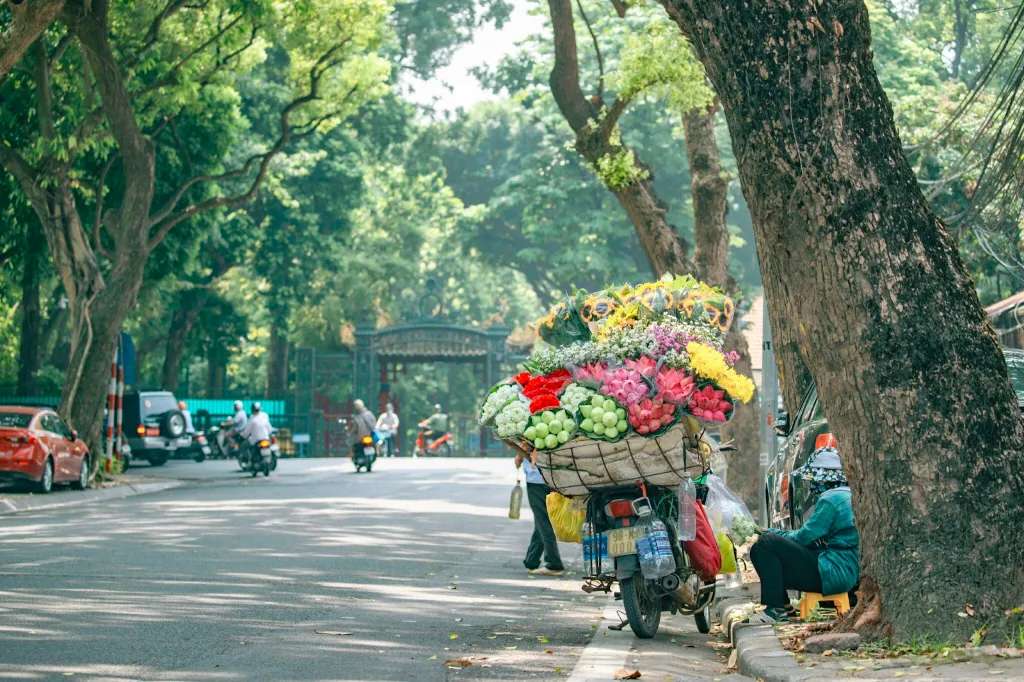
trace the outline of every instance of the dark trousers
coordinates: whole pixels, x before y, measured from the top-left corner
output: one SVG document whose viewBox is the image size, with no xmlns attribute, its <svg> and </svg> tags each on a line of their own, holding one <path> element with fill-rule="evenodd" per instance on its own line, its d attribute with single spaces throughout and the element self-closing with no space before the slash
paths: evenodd
<svg viewBox="0 0 1024 682">
<path fill-rule="evenodd" d="M 556 538 L 547 512 L 546 499 L 549 489 L 545 484 L 527 483 L 527 496 L 534 519 L 534 530 L 529 544 L 524 562 L 525 567 L 532 570 L 539 567 L 543 555 L 546 567 L 553 570 L 563 570 L 563 564 L 560 556 Z"/>
<path fill-rule="evenodd" d="M 803 591 L 822 592 L 822 585 L 816 553 L 792 540 L 773 533 L 764 533 L 751 548 L 750 557 L 761 582 L 761 603 L 769 607 L 785 607 L 789 605 L 788 588 Z"/>
<path fill-rule="evenodd" d="M 385 451 L 387 457 L 391 457 L 395 456 L 395 444 L 394 435 L 390 435 L 383 438 L 383 443 Z"/>
</svg>

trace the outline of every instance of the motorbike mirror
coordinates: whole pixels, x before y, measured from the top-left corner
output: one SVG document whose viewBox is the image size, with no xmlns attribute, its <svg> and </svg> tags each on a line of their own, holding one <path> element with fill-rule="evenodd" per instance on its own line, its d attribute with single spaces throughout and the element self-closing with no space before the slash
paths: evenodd
<svg viewBox="0 0 1024 682">
<path fill-rule="evenodd" d="M 775 421 L 774 428 L 777 435 L 784 437 L 789 435 L 790 431 L 790 418 L 788 413 L 784 410 L 780 410 L 778 416 Z"/>
</svg>

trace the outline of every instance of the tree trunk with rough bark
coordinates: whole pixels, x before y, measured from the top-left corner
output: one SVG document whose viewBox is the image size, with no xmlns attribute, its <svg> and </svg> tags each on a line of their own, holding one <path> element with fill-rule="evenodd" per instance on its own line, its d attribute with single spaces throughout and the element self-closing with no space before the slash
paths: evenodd
<svg viewBox="0 0 1024 682">
<path fill-rule="evenodd" d="M 738 287 L 728 271 L 728 255 L 729 237 L 726 219 L 728 206 L 729 177 L 722 167 L 715 129 L 718 106 L 717 101 L 709 106 L 694 109 L 683 115 L 684 136 L 691 179 L 691 194 L 694 218 L 694 265 L 700 278 L 736 296 Z M 723 438 L 734 440 L 737 451 L 728 458 L 727 484 L 741 495 L 752 509 L 759 508 L 761 491 L 759 454 L 760 450 L 759 427 L 760 419 L 756 395 L 753 401 L 739 409 L 733 420 L 722 429 Z M 737 321 L 727 335 L 725 347 L 740 354 L 736 369 L 747 376 L 751 375 L 751 359 L 746 339 Z"/>
<path fill-rule="evenodd" d="M 631 180 L 613 184 L 605 183 L 627 213 L 655 275 L 689 272 L 690 266 L 686 244 L 675 227 L 668 222 L 666 206 L 655 193 L 652 171 L 636 157 L 635 152 L 616 140 L 615 131 L 619 117 L 627 105 L 627 101 L 617 100 L 606 109 L 600 93 L 588 100 L 581 89 L 577 48 L 572 6 L 570 0 L 548 0 L 554 36 L 555 60 L 550 77 L 550 87 L 561 112 L 576 135 L 575 147 L 579 154 L 596 170 L 601 160 L 622 154 L 633 155 L 635 167 L 642 172 Z"/>
<path fill-rule="evenodd" d="M 20 396 L 30 396 L 36 394 L 36 376 L 40 367 L 41 351 L 42 312 L 40 302 L 40 280 L 45 256 L 46 242 L 38 225 L 31 224 L 26 227 L 22 262 L 23 266 L 21 281 L 22 297 L 20 307 L 21 318 L 20 323 L 19 358 L 17 385 L 16 393 Z"/>
<path fill-rule="evenodd" d="M 165 353 L 161 376 L 161 386 L 168 390 L 176 390 L 178 386 L 182 361 L 188 337 L 197 322 L 210 295 L 210 289 L 204 288 L 182 291 L 177 297 L 177 305 L 172 315 L 165 346 Z"/>
<path fill-rule="evenodd" d="M 12 17 L 11 23 L 0 37 L 0 83 L 4 79 L 39 37 L 60 14 L 64 5 L 64 0 L 28 0 L 9 7 Z"/>
<path fill-rule="evenodd" d="M 1024 525 L 1024 428 L 1000 349 L 947 229 L 931 211 L 902 152 L 890 106 L 873 69 L 867 9 L 861 0 L 822 3 L 810 0 L 660 0 L 693 44 L 725 109 L 746 199 L 750 205 L 772 325 L 797 345 L 810 370 L 844 458 L 861 535 L 863 592 L 857 625 L 891 634 L 901 641 L 921 636 L 961 642 L 985 624 L 993 638 L 1009 635 L 1024 593 Z"/>
<path fill-rule="evenodd" d="M 289 344 L 286 332 L 286 324 L 272 324 L 271 328 L 268 361 L 267 366 L 267 398 L 278 398 L 288 395 Z"/>
</svg>

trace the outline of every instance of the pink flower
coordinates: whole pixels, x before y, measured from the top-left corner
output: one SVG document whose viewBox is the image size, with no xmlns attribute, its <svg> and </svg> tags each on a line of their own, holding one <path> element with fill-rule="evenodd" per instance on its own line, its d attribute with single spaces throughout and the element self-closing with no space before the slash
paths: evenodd
<svg viewBox="0 0 1024 682">
<path fill-rule="evenodd" d="M 732 403 L 724 399 L 725 391 L 717 390 L 710 385 L 692 395 L 689 407 L 689 411 L 695 416 L 708 422 L 726 422 L 728 413 L 733 409 Z"/>
<path fill-rule="evenodd" d="M 599 387 L 605 379 L 607 368 L 604 363 L 594 363 L 575 368 L 573 372 L 574 379 L 580 383 L 589 384 L 595 387 Z"/>
<path fill-rule="evenodd" d="M 688 404 L 690 397 L 695 389 L 695 381 L 693 376 L 684 370 L 663 367 L 657 376 L 655 382 L 659 397 L 667 401 L 684 406 Z"/>
<path fill-rule="evenodd" d="M 635 360 L 629 359 L 625 360 L 626 367 L 648 378 L 653 377 L 657 367 L 657 361 L 647 356 L 642 356 Z"/>
<path fill-rule="evenodd" d="M 621 368 L 606 372 L 602 388 L 602 392 L 616 399 L 624 406 L 634 405 L 648 395 L 649 387 L 639 372 L 631 369 Z"/>
</svg>

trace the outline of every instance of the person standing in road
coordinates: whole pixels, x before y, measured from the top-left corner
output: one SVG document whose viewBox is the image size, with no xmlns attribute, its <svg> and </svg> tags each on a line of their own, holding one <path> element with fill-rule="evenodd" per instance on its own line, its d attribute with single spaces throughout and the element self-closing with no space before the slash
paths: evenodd
<svg viewBox="0 0 1024 682">
<path fill-rule="evenodd" d="M 546 498 L 550 490 L 529 454 L 519 451 L 514 461 L 518 469 L 521 465 L 524 469 L 527 489 L 527 496 L 534 520 L 534 529 L 523 563 L 531 575 L 558 576 L 563 574 L 564 568 L 560 555 L 556 537 L 547 512 Z M 541 566 L 542 557 L 545 565 Z"/>
<path fill-rule="evenodd" d="M 397 456 L 398 452 L 395 446 L 395 436 L 398 430 L 400 422 L 398 415 L 395 412 L 391 403 L 387 403 L 385 412 L 381 414 L 376 423 L 376 429 L 380 434 L 383 440 L 387 457 Z"/>
</svg>

